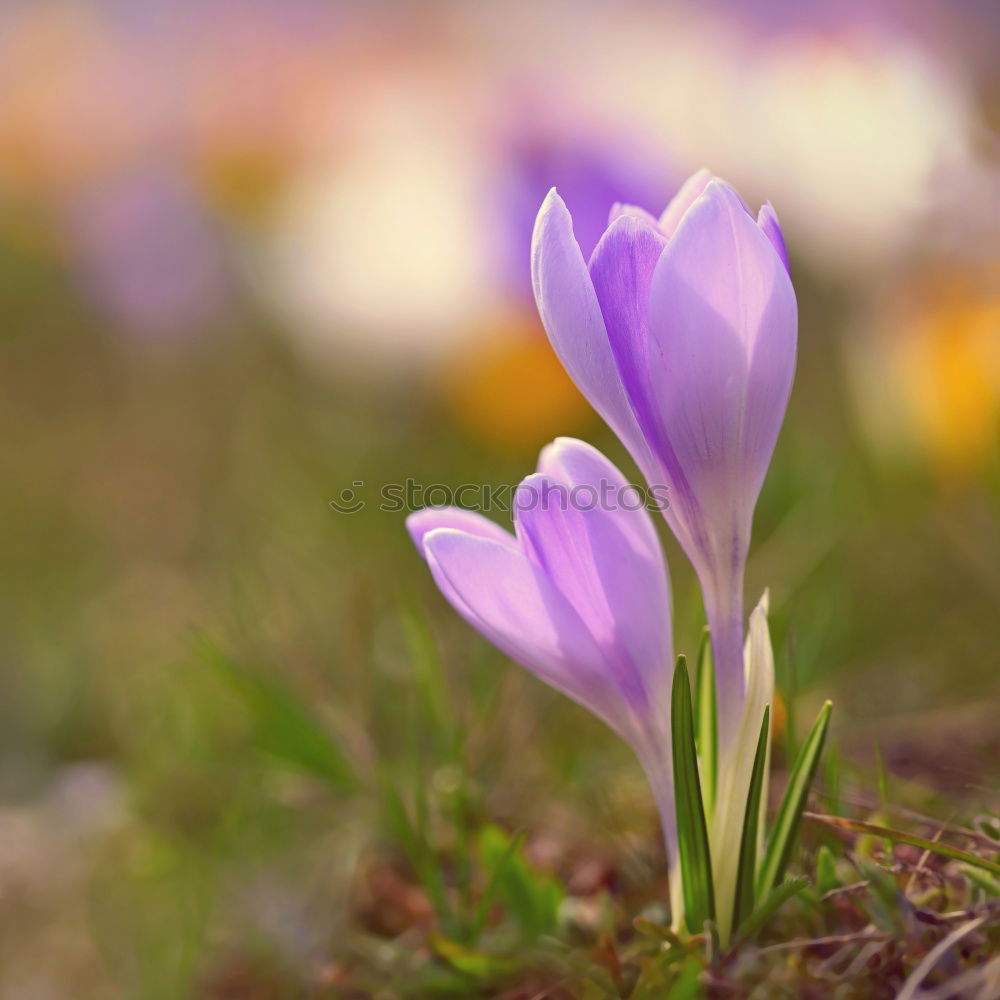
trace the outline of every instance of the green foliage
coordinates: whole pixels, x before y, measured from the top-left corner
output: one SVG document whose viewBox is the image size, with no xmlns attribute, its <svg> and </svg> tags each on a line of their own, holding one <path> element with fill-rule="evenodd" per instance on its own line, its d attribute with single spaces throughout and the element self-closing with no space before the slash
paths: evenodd
<svg viewBox="0 0 1000 1000">
<path fill-rule="evenodd" d="M 702 631 L 699 646 L 695 687 L 695 706 L 694 711 L 698 759 L 706 814 L 711 817 L 714 807 L 717 783 L 718 759 L 718 736 L 715 675 L 710 633 L 707 625 Z"/>
<path fill-rule="evenodd" d="M 309 709 L 286 687 L 273 678 L 253 671 L 225 654 L 208 640 L 202 640 L 198 646 L 201 660 L 240 697 L 253 719 L 256 745 L 259 749 L 275 759 L 319 778 L 341 794 L 356 789 L 357 778 L 346 754 Z"/>
<path fill-rule="evenodd" d="M 815 772 L 819 762 L 831 715 L 832 703 L 827 701 L 822 708 L 807 738 L 803 744 L 788 779 L 788 784 L 767 842 L 764 858 L 759 870 L 757 881 L 757 896 L 761 897 L 781 881 L 790 858 L 796 834 Z"/>
<path fill-rule="evenodd" d="M 995 875 L 1000 875 L 1000 862 L 988 859 L 950 845 L 902 831 L 869 822 L 842 817 L 806 814 L 809 819 L 825 823 L 832 826 L 875 835 L 896 843 L 907 844 L 953 860 L 959 861 Z"/>
<path fill-rule="evenodd" d="M 818 849 L 816 861 L 816 888 L 822 895 L 831 892 L 838 888 L 841 884 L 836 870 L 836 864 L 833 854 L 828 846 L 824 844 Z"/>
<path fill-rule="evenodd" d="M 686 923 L 692 933 L 700 933 L 706 921 L 715 919 L 714 889 L 706 819 L 701 789 L 693 722 L 690 686 L 685 658 L 679 655 L 675 669 L 672 690 L 671 711 L 673 764 L 676 806 L 678 844 Z"/>
<path fill-rule="evenodd" d="M 809 879 L 805 876 L 789 877 L 779 885 L 772 888 L 760 899 L 750 916 L 741 927 L 734 946 L 738 947 L 742 943 L 751 939 L 764 928 L 785 903 L 801 893 L 809 884 Z"/>
<path fill-rule="evenodd" d="M 439 863 L 430 840 L 427 818 L 428 814 L 425 791 L 422 787 L 417 789 L 415 795 L 416 806 L 412 820 L 401 796 L 387 775 L 383 775 L 381 782 L 383 813 L 388 829 L 403 852 L 432 903 L 439 923 L 447 935 L 458 936 L 458 928 Z"/>
<path fill-rule="evenodd" d="M 427 733 L 436 756 L 443 761 L 457 761 L 460 753 L 460 731 L 449 695 L 443 666 L 438 655 L 425 617 L 408 608 L 400 613 L 400 618 L 411 663 L 413 667 L 419 693 L 420 715 L 423 731 Z"/>
<path fill-rule="evenodd" d="M 987 837 L 996 842 L 997 849 L 1000 850 L 1000 817 L 989 815 L 981 815 L 974 818 L 972 824 L 974 829 L 982 835 Z"/>
<path fill-rule="evenodd" d="M 959 871 L 975 886 L 981 890 L 987 897 L 1000 898 L 1000 881 L 974 866 L 967 864 L 960 866 Z"/>
<path fill-rule="evenodd" d="M 751 914 L 755 901 L 755 871 L 758 848 L 758 825 L 761 813 L 761 797 L 765 776 L 769 735 L 770 706 L 766 706 L 763 717 L 755 755 L 744 816 L 732 920 L 732 927 L 735 932 Z"/>
<path fill-rule="evenodd" d="M 537 870 L 530 865 L 523 853 L 524 834 L 509 835 L 497 826 L 491 825 L 481 829 L 478 839 L 478 847 L 483 869 L 490 877 L 474 916 L 473 928 L 480 932 L 493 899 L 502 904 L 507 914 L 516 926 L 523 941 L 530 942 L 555 931 L 558 921 L 559 909 L 565 897 L 565 889 L 558 880 Z"/>
<path fill-rule="evenodd" d="M 525 833 L 508 834 L 495 824 L 477 828 L 470 812 L 462 750 L 463 736 L 444 682 L 444 669 L 424 620 L 417 614 L 405 612 L 400 616 L 418 697 L 412 709 L 409 755 L 401 761 L 383 763 L 381 770 L 382 810 L 387 832 L 403 852 L 433 908 L 438 929 L 428 937 L 435 956 L 458 974 L 468 990 L 470 981 L 485 983 L 505 975 L 512 969 L 512 956 L 556 931 L 565 889 L 557 880 L 532 866 L 524 854 Z M 425 774 L 448 775 L 447 789 L 431 791 L 436 782 L 425 780 Z"/>
</svg>

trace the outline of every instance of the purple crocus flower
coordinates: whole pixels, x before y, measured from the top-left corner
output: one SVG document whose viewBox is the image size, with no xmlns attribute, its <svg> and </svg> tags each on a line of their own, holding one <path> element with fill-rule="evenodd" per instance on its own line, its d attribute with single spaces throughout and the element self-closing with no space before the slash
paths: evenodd
<svg viewBox="0 0 1000 1000">
<path fill-rule="evenodd" d="M 411 514 L 406 524 L 445 598 L 466 621 L 514 660 L 597 715 L 631 745 L 647 772 L 660 812 L 672 864 L 676 857 L 670 737 L 670 690 L 673 662 L 668 573 L 653 523 L 638 493 L 601 453 L 581 441 L 561 437 L 541 451 L 537 472 L 523 480 L 515 494 L 514 535 L 477 513 L 455 508 L 430 508 Z"/>
<path fill-rule="evenodd" d="M 669 488 L 670 506 L 664 515 L 699 575 L 712 636 L 718 682 L 720 734 L 725 742 L 735 730 L 744 698 L 743 651 L 743 580 L 753 512 L 787 404 L 795 365 L 797 312 L 781 230 L 769 203 L 754 217 L 733 189 L 704 170 L 689 179 L 658 219 L 638 207 L 615 205 L 608 227 L 587 263 L 575 238 L 569 210 L 553 189 L 538 214 L 532 248 L 533 285 L 539 312 L 555 350 L 575 383 L 626 445 L 650 484 Z"/>
</svg>

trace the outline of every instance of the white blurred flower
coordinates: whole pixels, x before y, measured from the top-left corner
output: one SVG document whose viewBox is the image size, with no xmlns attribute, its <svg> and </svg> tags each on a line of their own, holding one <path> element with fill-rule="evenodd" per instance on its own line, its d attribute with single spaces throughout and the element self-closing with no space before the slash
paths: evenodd
<svg viewBox="0 0 1000 1000">
<path fill-rule="evenodd" d="M 307 355 L 314 361 L 338 362 L 346 357 L 377 362 L 380 367 L 407 366 L 439 356 L 468 334 L 473 317 L 488 304 L 490 256 L 483 240 L 484 212 L 478 179 L 481 175 L 471 146 L 449 122 L 447 107 L 436 107 L 433 101 L 409 101 L 399 92 L 385 106 L 373 108 L 367 131 L 334 166 L 308 173 L 294 182 L 278 208 L 258 262 L 266 293 Z"/>
</svg>

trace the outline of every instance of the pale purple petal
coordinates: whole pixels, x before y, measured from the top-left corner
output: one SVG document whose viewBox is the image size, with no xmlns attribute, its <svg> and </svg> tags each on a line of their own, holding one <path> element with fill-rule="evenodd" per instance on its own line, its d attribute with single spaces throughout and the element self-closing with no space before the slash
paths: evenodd
<svg viewBox="0 0 1000 1000">
<path fill-rule="evenodd" d="M 631 656 L 644 676 L 647 689 L 654 694 L 670 685 L 672 674 L 673 653 L 670 609 L 672 602 L 669 576 L 657 532 L 645 504 L 645 495 L 626 479 L 617 467 L 592 445 L 570 438 L 559 438 L 542 450 L 538 465 L 539 472 L 576 490 L 577 500 L 584 488 L 597 486 L 606 493 L 599 508 L 592 512 L 583 511 L 585 520 L 593 527 L 592 536 L 602 535 L 605 541 L 593 544 L 594 561 L 606 581 L 620 575 L 625 564 L 632 579 L 622 584 L 604 584 L 605 594 L 610 590 L 609 607 L 623 625 L 624 640 Z M 664 709 L 668 703 L 664 697 L 658 704 Z"/>
<path fill-rule="evenodd" d="M 461 531 L 471 535 L 490 539 L 516 548 L 516 540 L 510 532 L 478 513 L 455 507 L 437 507 L 424 509 L 411 513 L 406 519 L 406 527 L 421 556 L 426 557 L 424 550 L 424 538 L 430 531 L 440 528 L 448 528 Z"/>
<path fill-rule="evenodd" d="M 567 437 L 560 437 L 545 447 L 539 457 L 537 471 L 570 486 L 585 486 L 589 484 L 607 483 L 617 491 L 617 509 L 605 510 L 609 517 L 615 519 L 620 528 L 631 540 L 632 548 L 659 551 L 659 539 L 653 522 L 644 503 L 643 491 L 629 482 L 612 462 L 593 446 L 585 442 Z M 664 564 L 664 580 L 669 588 Z"/>
<path fill-rule="evenodd" d="M 781 227 L 775 211 L 769 200 L 760 209 L 757 220 L 759 226 L 776 250 L 786 269 L 790 273 L 790 265 L 786 245 Z"/>
<path fill-rule="evenodd" d="M 666 237 L 671 237 L 676 230 L 683 216 L 713 179 L 712 173 L 703 167 L 695 173 L 683 184 L 662 214 L 659 221 L 660 228 Z"/>
<path fill-rule="evenodd" d="M 580 702 L 619 731 L 627 724 L 603 655 L 575 610 L 541 569 L 531 563 L 523 553 L 498 541 L 450 529 L 435 529 L 423 538 L 429 567 L 444 596 L 469 624 L 507 654 L 552 686 Z"/>
<path fill-rule="evenodd" d="M 714 180 L 688 212 L 658 263 L 651 286 L 648 313 L 651 366 L 663 432 L 722 545 L 719 555 L 727 559 L 731 543 L 745 551 L 752 511 L 772 453 L 789 394 L 795 361 L 796 304 L 788 274 L 770 243 L 736 195 L 725 184 Z"/>
<path fill-rule="evenodd" d="M 515 531 L 525 555 L 541 568 L 574 608 L 605 655 L 614 658 L 617 647 L 614 622 L 583 518 L 583 513 L 575 508 L 577 500 L 571 496 L 569 487 L 546 476 L 534 474 L 522 481 L 515 494 L 514 507 Z"/>
<path fill-rule="evenodd" d="M 654 228 L 659 228 L 659 220 L 651 213 L 641 207 L 625 203 L 617 202 L 613 204 L 609 214 L 607 226 L 609 226 L 622 216 L 630 216 L 645 222 Z"/>
<path fill-rule="evenodd" d="M 590 274 L 600 307 L 618 374 L 636 421 L 653 453 L 661 452 L 656 439 L 660 427 L 648 408 L 654 394 L 650 381 L 646 310 L 652 274 L 667 242 L 657 227 L 636 216 L 620 215 L 610 226 L 596 247 L 589 263 Z M 633 450 L 633 456 L 648 476 L 651 471 L 644 450 Z"/>
<path fill-rule="evenodd" d="M 581 252 L 573 234 L 571 217 L 564 203 L 553 188 L 538 213 L 532 244 L 532 280 L 538 310 L 552 345 L 571 378 L 597 411 L 637 456 L 646 453 L 646 448 L 620 382 L 597 297 Z"/>
<path fill-rule="evenodd" d="M 662 553 L 645 510 L 613 509 L 629 484 L 609 462 L 598 463 L 585 454 L 575 456 L 587 475 L 581 482 L 561 481 L 540 473 L 527 478 L 518 490 L 515 506 L 516 531 L 527 555 L 542 569 L 574 607 L 605 656 L 623 698 L 639 717 L 655 716 L 666 703 L 663 697 L 671 675 L 670 596 Z M 565 452 L 587 447 L 574 442 L 561 448 Z M 639 499 L 633 491 L 626 503 Z"/>
</svg>

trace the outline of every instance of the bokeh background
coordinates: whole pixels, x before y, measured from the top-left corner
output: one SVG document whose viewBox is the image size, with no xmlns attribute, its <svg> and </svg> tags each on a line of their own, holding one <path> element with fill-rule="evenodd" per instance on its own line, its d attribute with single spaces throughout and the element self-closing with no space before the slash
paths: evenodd
<svg viewBox="0 0 1000 1000">
<path fill-rule="evenodd" d="M 587 253 L 617 199 L 659 210 L 690 171 L 707 165 L 756 204 L 770 198 L 783 221 L 800 302 L 800 365 L 788 417 L 757 513 L 747 599 L 769 585 L 780 680 L 791 726 L 829 695 L 837 704 L 834 754 L 865 767 L 877 740 L 893 779 L 939 789 L 942 811 L 996 807 L 1000 663 L 1000 8 L 990 0 L 849 2 L 372 2 L 313 0 L 5 0 L 0 9 L 0 541 L 0 999 L 296 996 L 337 983 L 345 954 L 391 963 L 376 943 L 389 871 L 371 860 L 390 850 L 376 788 L 386 770 L 447 796 L 454 770 L 418 767 L 408 734 L 428 695 L 407 641 L 406 622 L 426 622 L 443 664 L 446 697 L 481 815 L 514 827 L 575 833 L 609 856 L 655 834 L 655 821 L 634 762 L 609 733 L 492 651 L 448 611 L 407 539 L 401 514 L 377 509 L 385 483 L 516 483 L 556 434 L 585 436 L 624 464 L 624 452 L 563 376 L 535 316 L 527 271 L 531 223 L 547 188 L 560 187 Z M 694 649 L 703 614 L 688 565 L 667 536 L 679 649 Z M 351 516 L 329 507 L 347 488 L 367 504 Z"/>
</svg>

